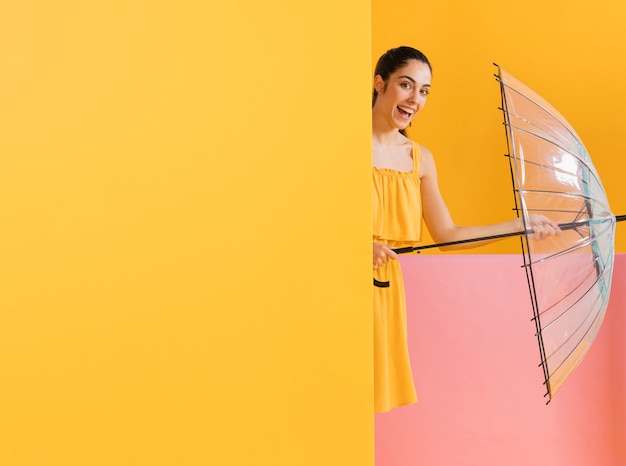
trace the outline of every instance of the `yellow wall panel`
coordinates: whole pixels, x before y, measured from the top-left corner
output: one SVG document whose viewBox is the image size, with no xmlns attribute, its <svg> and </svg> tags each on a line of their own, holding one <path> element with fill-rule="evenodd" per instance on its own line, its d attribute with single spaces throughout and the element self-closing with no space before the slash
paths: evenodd
<svg viewBox="0 0 626 466">
<path fill-rule="evenodd" d="M 411 136 L 431 149 L 437 160 L 442 191 L 456 222 L 460 224 L 489 223 L 513 218 L 513 201 L 508 164 L 503 155 L 507 151 L 501 111 L 499 87 L 493 77 L 496 62 L 552 103 L 569 121 L 583 140 L 601 177 L 614 213 L 622 216 L 626 211 L 626 199 L 622 178 L 626 168 L 626 158 L 620 156 L 622 134 L 626 133 L 626 120 L 620 116 L 626 102 L 626 92 L 621 84 L 626 78 L 626 63 L 618 58 L 626 54 L 623 25 L 626 20 L 626 3 L 617 0 L 605 1 L 592 8 L 583 0 L 544 2 L 538 0 L 502 2 L 490 0 L 393 3 L 377 0 L 372 2 L 372 52 L 374 61 L 387 49 L 400 45 L 410 45 L 424 51 L 434 67 L 432 92 L 425 110 L 418 116 L 409 132 Z M 518 239 L 508 239 L 499 243 L 466 252 L 519 252 Z M 626 227 L 622 223 L 617 225 L 616 252 L 626 252 Z M 409 26 L 399 27 L 399 21 L 406 21 Z"/>
<path fill-rule="evenodd" d="M 370 2 L 317 2 L 313 5 L 285 1 L 224 3 L 118 0 L 99 2 L 30 0 L 0 5 L 0 216 L 2 220 L 0 290 L 0 464 L 13 465 L 267 465 L 373 464 L 370 235 Z"/>
</svg>

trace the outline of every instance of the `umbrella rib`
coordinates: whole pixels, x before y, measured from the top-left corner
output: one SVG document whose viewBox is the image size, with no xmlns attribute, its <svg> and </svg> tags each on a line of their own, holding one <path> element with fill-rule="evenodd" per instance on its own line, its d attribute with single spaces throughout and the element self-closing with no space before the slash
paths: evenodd
<svg viewBox="0 0 626 466">
<path fill-rule="evenodd" d="M 597 317 L 604 311 L 608 302 L 608 294 L 599 292 L 597 297 L 593 301 L 594 305 L 589 312 L 585 314 L 584 318 L 572 334 L 553 351 L 552 350 L 550 358 L 560 349 L 565 346 L 582 326 L 584 322 L 588 321 L 589 316 L 594 315 L 593 322 L 597 321 Z M 568 308 L 564 310 L 548 324 L 541 329 L 541 334 L 546 331 L 570 310 L 579 303 L 593 290 L 598 288 L 598 284 L 605 282 L 607 274 L 612 270 L 612 266 L 603 266 L 598 274 L 598 268 L 595 268 L 597 275 L 596 279 L 592 285 L 573 303 Z M 573 354 L 573 349 L 553 371 L 548 370 L 550 374 L 550 378 L 558 371 Z M 577 343 L 575 347 L 577 348 L 580 343 L 586 338 L 592 328 L 591 326 L 583 335 Z M 601 302 L 599 310 L 595 312 L 595 303 Z M 597 263 L 600 258 L 596 255 L 593 260 Z M 550 308 L 540 312 L 540 315 L 545 314 Z M 570 294 L 570 295 L 581 286 L 579 284 Z M 546 363 L 549 367 L 549 357 Z M 552 307 L 559 303 L 555 303 Z"/>
<path fill-rule="evenodd" d="M 535 326 L 537 343 L 541 361 L 541 365 L 544 376 L 544 382 L 548 388 L 547 394 L 551 400 L 549 385 L 549 371 L 545 348 L 541 331 L 541 319 L 539 313 L 539 308 L 533 270 L 529 265 L 531 261 L 528 235 L 520 236 L 520 243 L 522 251 L 523 265 L 525 271 Z M 511 120 L 508 103 L 506 98 L 505 85 L 500 76 L 501 70 L 499 66 L 497 78 L 500 84 L 502 107 L 508 153 L 511 154 L 514 146 L 514 137 L 511 127 Z M 517 165 L 513 163 L 513 158 L 509 157 L 510 176 L 514 187 L 516 186 L 517 174 Z M 520 209 L 523 209 L 522 201 L 522 197 L 514 196 L 515 210 L 519 218 L 520 216 Z M 526 218 L 522 215 L 521 217 L 526 230 Z"/>
<path fill-rule="evenodd" d="M 570 134 L 570 136 L 577 141 L 581 141 L 579 137 L 573 129 L 568 125 L 564 124 L 562 120 L 560 115 L 555 115 L 551 110 L 540 104 L 526 95 L 522 93 L 516 89 L 504 83 L 501 84 L 524 99 L 533 104 L 539 108 L 548 115 Z"/>
<path fill-rule="evenodd" d="M 587 338 L 590 332 L 594 329 L 599 329 L 600 328 L 592 324 L 583 334 L 574 347 L 554 370 L 550 371 L 549 379 L 551 379 L 564 365 L 574 353 L 574 350 L 578 348 L 583 341 Z M 605 309 L 605 302 L 602 302 L 597 312 L 589 312 L 579 326 L 575 330 L 570 338 L 568 338 L 565 342 L 569 341 L 588 319 L 588 317 L 592 315 L 594 316 L 593 321 L 595 323 L 599 320 L 598 318 L 602 313 L 602 321 Z M 597 334 L 597 330 L 596 330 L 591 340 L 592 342 Z M 585 350 L 585 355 L 590 346 L 590 344 Z M 594 304 L 600 300 L 596 299 Z M 562 344 L 558 349 L 563 348 Z M 548 365 L 549 361 L 547 361 Z"/>
<path fill-rule="evenodd" d="M 563 314 L 569 310 L 584 297 L 587 292 L 594 287 L 600 281 L 600 277 L 595 268 L 591 271 L 585 275 L 579 283 L 568 293 L 556 302 L 552 304 L 542 311 L 540 311 L 540 315 L 544 315 L 571 296 L 579 289 L 586 280 L 588 278 L 595 272 L 596 278 L 585 293 L 571 305 L 565 309 L 560 313 L 546 325 L 543 329 L 546 329 L 560 318 Z M 605 266 L 602 270 L 602 275 L 606 268 Z M 597 257 L 594 261 L 594 263 L 597 262 Z"/>
<path fill-rule="evenodd" d="M 606 234 L 609 230 L 603 230 L 593 237 L 590 237 L 584 241 L 568 248 L 537 260 L 530 263 L 529 266 L 542 263 L 554 258 L 564 255 L 577 250 L 588 246 L 599 240 L 597 239 Z"/>
<path fill-rule="evenodd" d="M 595 170 L 591 167 L 589 165 L 586 160 L 582 159 L 579 154 L 575 154 L 558 144 L 554 141 L 546 138 L 538 134 L 532 132 L 528 130 L 522 128 L 518 126 L 514 126 L 509 119 L 507 124 L 505 121 L 505 126 L 509 127 L 511 131 L 519 131 L 536 138 L 544 141 L 560 149 L 574 157 L 582 163 L 588 172 L 592 173 L 595 181 L 600 185 L 601 185 L 599 178 Z M 587 149 L 582 146 L 588 156 Z M 514 114 L 517 118 L 521 118 L 520 117 Z M 523 163 L 526 163 L 525 159 Z M 587 181 L 582 179 L 582 181 Z"/>
<path fill-rule="evenodd" d="M 584 322 L 588 320 L 589 316 L 593 315 L 598 316 L 602 312 L 607 300 L 602 294 L 598 294 L 598 296 L 594 299 L 592 303 L 595 307 L 591 307 L 591 310 L 585 314 L 581 322 L 566 340 L 555 349 L 552 353 L 554 355 L 560 349 L 564 347 L 566 343 L 570 341 L 575 335 L 577 330 L 579 330 Z M 592 287 L 585 291 L 585 293 L 576 301 L 578 302 L 591 291 L 595 287 L 595 283 L 598 283 L 599 280 L 597 280 Z M 600 304 L 599 308 L 596 312 L 595 305 L 598 301 Z M 563 363 L 569 356 L 573 353 L 571 352 L 564 358 Z M 583 338 L 587 335 L 588 331 L 584 333 Z M 559 369 L 560 365 L 553 371 L 554 372 Z M 547 330 L 548 326 L 547 326 L 542 330 Z M 578 342 L 582 341 L 582 339 Z M 604 270 L 603 273 L 604 276 Z"/>
<path fill-rule="evenodd" d="M 533 271 L 531 267 L 529 267 L 530 256 L 528 240 L 528 237 L 524 236 L 520 238 L 520 241 L 522 249 L 523 265 L 526 274 L 530 297 L 534 324 L 535 322 L 536 335 L 540 356 L 542 370 L 544 374 L 544 384 L 548 385 L 550 373 L 549 372 L 548 364 L 543 337 L 541 330 L 541 321 L 539 313 L 539 308 Z M 546 395 L 550 395 L 550 389 Z"/>
<path fill-rule="evenodd" d="M 580 329 L 580 323 L 569 337 L 551 353 L 554 354 L 566 344 L 574 335 L 576 330 Z M 593 289 L 591 286 L 576 302 L 577 303 Z M 584 316 L 583 322 L 587 320 L 588 316 L 594 314 L 593 310 L 586 313 Z M 603 299 L 601 295 L 600 295 L 593 300 L 593 305 Z M 552 323 L 542 329 L 542 331 L 547 330 Z M 605 303 L 601 303 L 601 307 L 602 305 Z"/>
<path fill-rule="evenodd" d="M 593 320 L 594 324 L 598 322 L 598 317 L 602 314 L 602 319 L 608 302 L 608 296 L 600 292 L 597 298 L 593 302 L 593 306 L 591 307 L 591 311 L 585 314 L 584 318 L 572 334 L 559 346 L 555 350 L 551 352 L 550 358 L 554 357 L 559 349 L 563 348 L 565 344 L 569 341 L 589 318 L 589 316 L 593 316 Z M 578 341 L 573 348 L 555 369 L 551 371 L 549 367 L 550 363 L 549 359 L 545 361 L 548 368 L 549 376 L 547 382 L 557 373 L 570 358 L 576 349 L 585 338 L 587 338 L 590 332 L 594 328 L 600 328 L 596 325 L 591 325 Z M 593 289 L 600 279 L 599 277 L 590 288 L 576 301 L 578 302 Z M 602 271 L 602 276 L 606 275 L 607 270 L 611 270 L 612 268 L 605 267 Z M 600 301 L 600 305 L 597 311 L 595 311 L 596 306 L 594 305 Z M 597 329 L 593 336 L 593 340 L 597 334 Z M 548 328 L 547 326 L 540 332 L 542 332 Z M 575 302 L 570 308 L 574 306 Z"/>
<path fill-rule="evenodd" d="M 531 189 L 520 189 L 522 188 L 516 190 L 522 194 L 527 193 L 532 193 L 536 194 L 540 193 L 545 194 L 562 196 L 582 199 L 586 201 L 593 200 L 590 196 L 579 193 L 571 193 L 555 191 L 551 190 Z"/>
<path fill-rule="evenodd" d="M 580 215 L 580 211 L 570 209 L 544 208 L 540 208 L 534 207 L 536 208 L 527 209 L 534 212 L 551 213 L 559 213 L 563 214 L 568 213 L 573 213 L 577 215 L 572 222 L 573 223 L 581 222 L 581 219 L 585 217 Z M 512 209 L 515 210 L 520 211 L 520 209 L 516 209 Z M 540 190 L 536 192 L 541 192 Z"/>
<path fill-rule="evenodd" d="M 572 177 L 576 177 L 577 181 L 579 181 L 587 185 L 590 183 L 587 180 L 580 178 L 578 174 L 575 174 L 562 169 L 537 162 L 537 161 L 525 159 L 522 161 L 514 156 L 508 155 L 511 159 L 518 160 L 523 163 L 527 165 L 531 165 L 539 168 L 551 171 L 555 173 L 559 173 L 564 175 Z M 573 155 L 569 152 L 566 152 L 570 155 Z"/>
<path fill-rule="evenodd" d="M 556 147 L 571 155 L 581 161 L 579 154 L 571 152 L 571 151 L 563 146 L 563 145 L 552 139 L 547 138 L 539 133 L 529 130 L 510 122 L 509 125 L 512 130 L 519 131 L 547 142 Z M 520 121 L 528 122 L 531 127 L 537 128 L 540 132 L 540 127 L 533 123 L 525 119 L 516 113 L 512 113 L 516 120 L 522 120 Z"/>
</svg>

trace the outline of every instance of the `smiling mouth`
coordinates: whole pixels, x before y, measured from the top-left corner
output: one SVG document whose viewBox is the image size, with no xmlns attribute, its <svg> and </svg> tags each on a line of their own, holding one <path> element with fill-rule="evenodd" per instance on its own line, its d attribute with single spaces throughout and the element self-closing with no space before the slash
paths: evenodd
<svg viewBox="0 0 626 466">
<path fill-rule="evenodd" d="M 412 117 L 414 114 L 415 113 L 414 110 L 406 107 L 397 106 L 397 108 L 400 114 L 405 117 L 408 118 Z"/>
</svg>

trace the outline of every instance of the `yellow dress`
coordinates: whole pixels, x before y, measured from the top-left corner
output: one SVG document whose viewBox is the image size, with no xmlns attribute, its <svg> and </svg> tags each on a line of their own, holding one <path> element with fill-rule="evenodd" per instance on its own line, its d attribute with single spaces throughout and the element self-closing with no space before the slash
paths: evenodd
<svg viewBox="0 0 626 466">
<path fill-rule="evenodd" d="M 380 281 L 390 281 L 390 287 L 384 288 L 374 286 L 374 372 L 375 412 L 384 412 L 400 406 L 417 402 L 408 350 L 406 304 L 401 270 L 398 260 L 392 260 L 374 271 L 374 278 Z M 410 172 L 401 172 L 389 169 L 373 168 L 373 240 L 393 247 L 417 246 L 421 239 L 422 211 L 419 174 L 420 154 L 420 145 L 413 143 L 412 156 L 414 169 Z"/>
</svg>

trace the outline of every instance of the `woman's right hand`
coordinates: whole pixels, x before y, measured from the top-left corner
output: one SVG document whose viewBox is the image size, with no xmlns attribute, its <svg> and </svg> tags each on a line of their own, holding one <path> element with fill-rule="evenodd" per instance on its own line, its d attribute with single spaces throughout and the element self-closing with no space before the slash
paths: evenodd
<svg viewBox="0 0 626 466">
<path fill-rule="evenodd" d="M 386 263 L 391 259 L 397 259 L 397 255 L 392 249 L 385 245 L 380 243 L 374 242 L 373 245 L 373 270 Z"/>
</svg>

